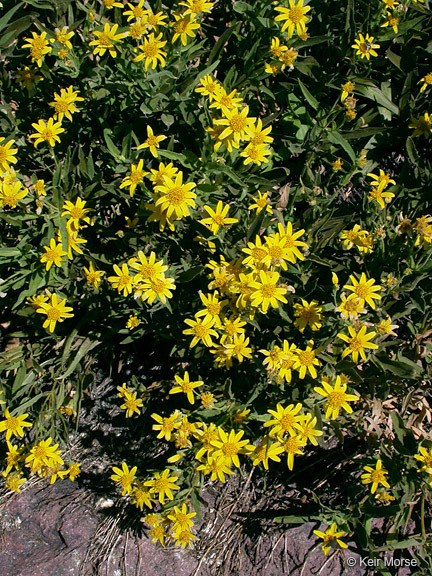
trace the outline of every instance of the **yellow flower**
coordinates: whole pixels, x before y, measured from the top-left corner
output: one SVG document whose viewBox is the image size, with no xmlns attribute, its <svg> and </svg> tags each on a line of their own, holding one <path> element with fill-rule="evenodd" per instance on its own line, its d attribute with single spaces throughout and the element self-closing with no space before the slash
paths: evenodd
<svg viewBox="0 0 432 576">
<path fill-rule="evenodd" d="M 265 71 L 267 74 L 271 74 L 273 76 L 277 75 L 280 72 L 281 68 L 279 64 L 277 63 L 271 63 L 265 62 Z"/>
<path fill-rule="evenodd" d="M 263 163 L 269 163 L 267 156 L 271 156 L 272 152 L 263 144 L 253 145 L 255 144 L 248 144 L 244 150 L 240 152 L 240 156 L 245 158 L 243 163 L 246 165 L 253 163 L 259 166 Z"/>
<path fill-rule="evenodd" d="M 209 392 L 205 392 L 200 395 L 200 400 L 202 405 L 204 409 L 209 409 L 213 407 L 215 402 L 215 399 L 213 394 Z"/>
<path fill-rule="evenodd" d="M 309 303 L 306 300 L 302 299 L 302 304 L 298 303 L 294 304 L 294 314 L 298 319 L 293 323 L 302 333 L 307 325 L 311 327 L 312 331 L 316 331 L 320 329 L 322 325 L 322 313 L 323 308 L 319 306 L 317 301 L 313 300 Z"/>
<path fill-rule="evenodd" d="M 284 453 L 284 448 L 278 442 L 272 443 L 269 436 L 264 436 L 260 442 L 256 447 L 255 445 L 254 451 L 249 455 L 252 461 L 253 466 L 256 466 L 261 463 L 267 471 L 269 468 L 269 459 L 278 462 L 280 462 L 279 454 Z"/>
<path fill-rule="evenodd" d="M 120 484 L 123 490 L 122 495 L 128 494 L 132 494 L 132 485 L 134 481 L 137 468 L 136 466 L 129 470 L 128 466 L 124 461 L 122 464 L 122 468 L 114 467 L 112 469 L 115 474 L 111 475 L 110 478 L 113 481 Z"/>
<path fill-rule="evenodd" d="M 54 107 L 55 111 L 53 118 L 61 122 L 64 116 L 70 120 L 72 120 L 72 114 L 80 110 L 75 106 L 75 102 L 84 101 L 84 98 L 78 96 L 79 90 L 74 91 L 71 85 L 66 89 L 61 89 L 60 94 L 54 93 L 54 101 L 49 103 L 50 106 Z"/>
<path fill-rule="evenodd" d="M 69 51 L 65 48 L 61 48 L 63 49 L 59 49 L 57 55 L 60 60 L 65 60 L 67 59 L 69 55 Z"/>
<path fill-rule="evenodd" d="M 133 315 L 130 315 L 126 323 L 126 328 L 130 330 L 130 331 L 139 326 L 140 322 L 141 322 L 139 318 L 138 318 L 136 314 L 131 314 Z"/>
<path fill-rule="evenodd" d="M 6 408 L 4 414 L 5 420 L 0 421 L 0 432 L 6 432 L 6 442 L 11 438 L 12 434 L 16 437 L 23 437 L 24 433 L 23 428 L 32 426 L 32 424 L 26 421 L 27 416 L 28 418 L 28 413 L 23 414 L 15 417 L 11 416 L 8 408 Z"/>
<path fill-rule="evenodd" d="M 237 91 L 236 89 L 233 90 L 228 94 L 221 84 L 219 85 L 216 90 L 213 96 L 214 101 L 210 104 L 210 108 L 215 108 L 222 111 L 229 110 L 233 110 L 238 108 L 242 103 L 242 98 L 236 97 Z"/>
<path fill-rule="evenodd" d="M 422 135 L 428 139 L 432 131 L 432 119 L 428 113 L 424 113 L 424 115 L 416 119 L 412 117 L 411 119 L 411 123 L 408 128 L 414 128 L 414 133 L 413 131 L 412 137 L 416 137 Z"/>
<path fill-rule="evenodd" d="M 388 14 L 387 19 L 381 25 L 381 27 L 385 27 L 390 26 L 392 27 L 395 34 L 399 33 L 398 32 L 398 28 L 399 20 L 394 14 Z"/>
<path fill-rule="evenodd" d="M 261 307 L 262 312 L 266 313 L 269 307 L 278 308 L 278 302 L 287 303 L 287 301 L 284 295 L 287 291 L 287 288 L 276 286 L 279 278 L 279 273 L 260 270 L 259 273 L 259 281 L 253 282 L 248 285 L 254 290 L 251 294 L 251 305 L 255 307 Z"/>
<path fill-rule="evenodd" d="M 232 225 L 238 222 L 238 219 L 234 218 L 228 218 L 227 215 L 229 210 L 229 206 L 227 205 L 224 206 L 222 201 L 219 201 L 216 207 L 216 211 L 204 204 L 204 210 L 208 213 L 210 217 L 200 220 L 200 223 L 207 227 L 213 234 L 217 234 L 219 227 L 227 228 Z"/>
<path fill-rule="evenodd" d="M 50 436 L 47 440 L 42 440 L 37 444 L 31 448 L 29 455 L 25 458 L 26 466 L 30 468 L 31 472 L 40 472 L 44 466 L 50 467 L 56 464 L 63 465 L 64 463 L 60 455 L 60 451 L 58 449 L 58 444 L 51 445 L 52 441 Z"/>
<path fill-rule="evenodd" d="M 389 174 L 385 173 L 381 168 L 379 171 L 379 175 L 377 175 L 372 173 L 368 173 L 367 176 L 372 179 L 371 185 L 374 187 L 378 187 L 382 186 L 384 190 L 386 188 L 387 188 L 389 184 L 391 184 L 396 185 L 396 184 L 395 180 L 391 179 Z"/>
<path fill-rule="evenodd" d="M 222 140 L 228 137 L 232 136 L 233 138 L 231 145 L 238 149 L 239 145 L 239 141 L 247 139 L 247 128 L 251 127 L 255 122 L 256 118 L 248 117 L 249 107 L 245 106 L 242 110 L 235 108 L 231 110 L 225 109 L 224 112 L 224 118 L 214 121 L 215 126 L 223 126 L 224 129 L 219 136 L 219 139 Z M 227 149 L 231 152 L 230 148 Z"/>
<path fill-rule="evenodd" d="M 353 91 L 355 87 L 355 83 L 350 81 L 347 82 L 341 86 L 341 102 L 344 102 L 349 95 L 349 93 Z"/>
<path fill-rule="evenodd" d="M 144 160 L 140 159 L 137 165 L 131 164 L 131 171 L 129 175 L 123 178 L 120 188 L 129 187 L 129 192 L 131 197 L 133 197 L 136 188 L 138 184 L 142 183 L 145 176 L 149 174 L 148 172 L 143 170 L 143 161 Z"/>
<path fill-rule="evenodd" d="M 262 242 L 260 237 L 256 235 L 255 241 L 255 245 L 252 241 L 247 243 L 247 248 L 242 249 L 242 252 L 245 252 L 248 256 L 242 260 L 242 264 L 255 268 L 263 264 L 268 255 L 266 247 Z M 250 286 L 250 282 L 248 280 L 248 286 Z"/>
<path fill-rule="evenodd" d="M 206 462 L 197 467 L 197 471 L 201 471 L 205 474 L 211 474 L 210 479 L 212 481 L 219 479 L 222 484 L 226 482 L 225 474 L 231 475 L 235 474 L 227 464 L 227 459 L 223 456 L 216 457 L 212 455 L 208 457 Z"/>
<path fill-rule="evenodd" d="M 343 162 L 341 158 L 339 156 L 332 164 L 333 170 L 336 172 L 341 170 L 343 165 Z"/>
<path fill-rule="evenodd" d="M 383 3 L 384 1 L 386 11 L 395 10 L 395 9 L 399 4 L 400 3 L 395 0 L 382 0 Z M 415 1 L 417 0 L 412 0 Z"/>
<path fill-rule="evenodd" d="M 167 218 L 170 218 L 173 214 L 175 218 L 179 219 L 190 215 L 189 206 L 195 208 L 195 199 L 197 195 L 192 191 L 196 186 L 194 182 L 183 183 L 183 174 L 180 170 L 174 181 L 165 177 L 165 183 L 154 188 L 161 195 L 156 201 L 156 206 L 160 206 L 162 210 L 166 213 Z"/>
<path fill-rule="evenodd" d="M 178 385 L 173 387 L 170 391 L 169 394 L 183 393 L 186 394 L 188 401 L 193 405 L 195 401 L 193 391 L 194 389 L 203 385 L 203 381 L 189 381 L 189 374 L 186 370 L 183 378 L 177 375 L 173 376 Z"/>
<path fill-rule="evenodd" d="M 184 329 L 182 333 L 186 335 L 192 335 L 193 337 L 190 346 L 191 349 L 201 341 L 206 347 L 210 347 L 213 345 L 212 336 L 217 338 L 217 332 L 212 329 L 213 321 L 209 320 L 205 321 L 199 318 L 195 320 L 187 319 L 184 321 L 190 328 L 185 330 Z"/>
<path fill-rule="evenodd" d="M 267 193 L 262 194 L 259 190 L 258 193 L 258 198 L 253 198 L 254 203 L 249 206 L 248 209 L 249 210 L 255 209 L 258 215 L 263 209 L 270 214 L 273 214 L 273 209 L 269 204 L 270 200 Z"/>
<path fill-rule="evenodd" d="M 294 430 L 290 430 L 289 435 L 282 443 L 283 448 L 287 453 L 287 465 L 290 471 L 294 470 L 293 469 L 294 461 L 294 456 L 297 454 L 301 455 L 305 454 L 299 449 L 306 445 L 306 440 L 302 437 Z"/>
<path fill-rule="evenodd" d="M 348 547 L 340 538 L 344 536 L 345 532 L 342 531 L 336 532 L 336 523 L 332 523 L 331 527 L 327 528 L 325 532 L 320 531 L 316 530 L 313 531 L 316 536 L 323 539 L 322 549 L 325 555 L 327 555 L 331 548 L 334 548 L 338 546 L 345 549 Z"/>
<path fill-rule="evenodd" d="M 358 317 L 358 315 L 364 312 L 364 307 L 362 301 L 354 294 L 349 295 L 347 299 L 344 293 L 341 296 L 341 302 L 339 306 L 336 310 L 340 313 L 342 318 L 352 320 Z"/>
<path fill-rule="evenodd" d="M 63 260 L 63 256 L 67 255 L 67 252 L 63 251 L 61 243 L 56 243 L 55 239 L 51 238 L 49 246 L 43 246 L 46 252 L 40 256 L 40 260 L 42 263 L 46 263 L 46 270 L 49 271 L 53 264 L 58 267 L 61 267 Z"/>
<path fill-rule="evenodd" d="M 150 152 L 155 158 L 158 157 L 157 149 L 161 141 L 165 140 L 167 137 L 163 135 L 159 135 L 155 136 L 151 126 L 147 126 L 147 139 L 141 144 L 137 148 L 138 150 L 143 149 L 149 148 Z"/>
<path fill-rule="evenodd" d="M 200 87 L 195 88 L 195 92 L 209 97 L 210 103 L 216 96 L 219 93 L 222 86 L 219 81 L 214 79 L 211 75 L 207 75 L 199 79 Z"/>
<path fill-rule="evenodd" d="M 40 303 L 40 307 L 35 311 L 38 313 L 45 314 L 47 317 L 43 324 L 43 328 L 47 328 L 52 334 L 57 322 L 63 322 L 65 318 L 70 318 L 74 316 L 71 312 L 74 308 L 66 306 L 66 298 L 60 301 L 55 293 L 50 296 L 50 301 L 46 303 Z"/>
<path fill-rule="evenodd" d="M 55 31 L 56 35 L 56 39 L 61 45 L 65 46 L 70 49 L 72 49 L 72 43 L 71 45 L 70 39 L 75 35 L 75 31 L 69 31 L 69 30 L 68 26 L 64 26 L 60 29 L 56 29 Z"/>
<path fill-rule="evenodd" d="M 137 40 L 141 39 L 143 35 L 147 33 L 147 26 L 144 21 L 140 19 L 135 22 L 131 23 L 129 26 L 129 30 L 128 35 L 132 38 Z"/>
<path fill-rule="evenodd" d="M 381 45 L 373 43 L 374 37 L 368 35 L 367 33 L 365 38 L 362 34 L 359 34 L 359 38 L 354 40 L 355 44 L 351 47 L 357 50 L 356 55 L 360 55 L 362 59 L 365 58 L 369 61 L 371 56 L 379 56 L 375 49 L 379 49 Z"/>
<path fill-rule="evenodd" d="M 174 279 L 162 275 L 160 277 L 145 279 L 139 287 L 142 292 L 141 297 L 143 301 L 147 301 L 151 306 L 157 297 L 165 305 L 167 298 L 172 298 L 173 295 L 171 291 L 176 289 Z"/>
<path fill-rule="evenodd" d="M 352 229 L 343 230 L 340 235 L 340 240 L 342 241 L 345 249 L 349 250 L 355 245 L 359 247 L 363 246 L 363 241 L 366 235 L 368 234 L 367 231 L 361 229 L 360 225 L 357 224 L 356 223 Z"/>
<path fill-rule="evenodd" d="M 182 14 L 174 13 L 175 22 L 170 23 L 174 30 L 174 34 L 172 38 L 173 45 L 179 37 L 180 38 L 183 46 L 186 46 L 189 37 L 195 38 L 196 34 L 196 31 L 200 28 L 200 24 L 195 21 L 195 15 L 191 13 L 187 14 L 186 13 Z"/>
<path fill-rule="evenodd" d="M 145 58 L 145 65 L 144 65 L 146 72 L 151 64 L 151 66 L 154 71 L 159 61 L 163 68 L 165 65 L 165 58 L 167 53 L 160 49 L 166 45 L 167 41 L 162 41 L 162 32 L 157 37 L 152 33 L 149 37 L 144 39 L 144 44 L 140 45 L 136 48 L 142 52 L 132 60 L 135 62 L 139 62 Z"/>
<path fill-rule="evenodd" d="M 430 474 L 432 473 L 432 449 L 429 449 L 429 453 L 426 448 L 420 445 L 419 450 L 419 454 L 414 455 L 414 458 L 424 465 L 417 471 L 422 473 L 422 471 L 426 472 Z"/>
<path fill-rule="evenodd" d="M 113 288 L 117 288 L 119 294 L 123 292 L 123 296 L 127 297 L 126 296 L 132 292 L 134 278 L 129 275 L 129 270 L 127 264 L 123 264 L 121 269 L 114 263 L 113 268 L 117 276 L 112 276 L 108 277 L 108 281 L 112 284 Z"/>
<path fill-rule="evenodd" d="M 147 15 L 148 10 L 144 8 L 144 0 L 140 0 L 138 4 L 134 5 L 129 3 L 127 5 L 129 10 L 124 10 L 123 15 L 128 17 L 127 20 L 128 22 L 133 19 L 137 20 L 142 19 Z"/>
<path fill-rule="evenodd" d="M 207 296 L 201 293 L 200 294 L 200 298 L 206 309 L 198 311 L 195 315 L 196 319 L 204 316 L 203 321 L 206 322 L 210 322 L 212 326 L 219 327 L 221 326 L 220 315 L 222 309 L 228 302 L 228 300 L 219 301 L 218 291 L 213 294 L 208 294 Z"/>
<path fill-rule="evenodd" d="M 238 468 L 240 467 L 240 461 L 238 455 L 246 453 L 254 449 L 254 446 L 249 444 L 249 440 L 241 440 L 244 434 L 243 430 L 236 433 L 234 429 L 230 431 L 229 435 L 221 428 L 219 428 L 219 440 L 212 440 L 212 445 L 216 448 L 212 456 L 216 459 L 222 456 L 225 460 L 226 465 L 230 466 L 232 464 Z"/>
<path fill-rule="evenodd" d="M 21 188 L 21 182 L 17 181 L 18 182 L 8 183 L 4 182 L 2 186 L 0 186 L 0 206 L 8 206 L 11 208 L 15 208 L 18 202 L 25 197 L 28 193 L 28 188 Z"/>
<path fill-rule="evenodd" d="M 90 41 L 89 46 L 94 46 L 93 53 L 102 57 L 107 50 L 114 59 L 117 55 L 115 43 L 119 42 L 127 35 L 124 33 L 116 34 L 118 28 L 118 24 L 113 24 L 112 27 L 106 22 L 103 30 L 97 30 L 93 31 L 94 36 L 96 36 L 96 40 Z"/>
<path fill-rule="evenodd" d="M 14 473 L 7 477 L 5 484 L 5 488 L 9 491 L 14 492 L 21 493 L 21 492 L 20 486 L 25 482 L 26 482 L 26 478 L 22 477 L 22 473 Z"/>
<path fill-rule="evenodd" d="M 229 341 L 224 340 L 223 346 L 227 352 L 227 359 L 234 357 L 241 363 L 243 360 L 243 358 L 250 358 L 253 356 L 251 355 L 252 349 L 248 346 L 250 338 L 246 338 L 245 334 L 241 334 L 239 335 L 234 335 L 232 339 L 230 337 Z"/>
<path fill-rule="evenodd" d="M 132 417 L 134 413 L 140 414 L 139 408 L 143 407 L 143 402 L 141 398 L 137 398 L 137 393 L 127 391 L 124 398 L 125 402 L 119 408 L 126 410 L 126 418 Z"/>
<path fill-rule="evenodd" d="M 150 10 L 146 10 L 146 14 L 144 18 L 144 21 L 149 28 L 156 31 L 159 26 L 167 26 L 167 23 L 164 21 L 167 19 L 167 15 L 164 15 L 161 11 L 155 14 Z"/>
<path fill-rule="evenodd" d="M 299 36 L 304 33 L 306 29 L 306 25 L 309 21 L 309 17 L 305 15 L 311 10 L 310 6 L 303 6 L 303 0 L 299 0 L 296 5 L 295 0 L 289 0 L 290 7 L 287 8 L 280 6 L 275 7 L 275 10 L 281 13 L 274 18 L 276 22 L 280 21 L 284 22 L 282 27 L 282 31 L 287 30 L 288 37 L 291 38 L 295 30 Z"/>
<path fill-rule="evenodd" d="M 382 461 L 379 459 L 377 460 L 375 469 L 370 466 L 364 466 L 365 473 L 361 475 L 362 484 L 372 484 L 371 489 L 371 493 L 374 494 L 380 484 L 386 488 L 390 488 L 390 486 L 386 479 L 387 471 L 382 468 Z"/>
<path fill-rule="evenodd" d="M 45 183 L 43 179 L 38 179 L 34 185 L 34 188 L 38 196 L 46 196 Z"/>
<path fill-rule="evenodd" d="M 65 201 L 62 207 L 63 213 L 62 211 L 61 216 L 69 216 L 69 221 L 68 219 L 67 226 L 68 230 L 74 232 L 79 230 L 81 220 L 89 224 L 91 219 L 87 215 L 93 210 L 85 207 L 87 201 L 83 201 L 80 197 L 77 197 L 75 204 L 70 201 Z"/>
<path fill-rule="evenodd" d="M 23 70 L 16 71 L 16 80 L 19 84 L 21 89 L 26 88 L 28 91 L 30 93 L 34 86 L 34 84 L 42 80 L 44 78 L 37 74 L 35 70 L 31 69 L 27 66 L 24 66 Z"/>
<path fill-rule="evenodd" d="M 9 171 L 11 162 L 13 164 L 17 163 L 15 156 L 18 150 L 17 148 L 13 148 L 14 143 L 15 145 L 15 140 L 11 139 L 3 144 L 1 143 L 5 141 L 5 137 L 0 137 L 0 173 Z"/>
<path fill-rule="evenodd" d="M 138 261 L 134 258 L 130 263 L 131 267 L 138 271 L 135 277 L 135 281 L 140 282 L 146 280 L 155 280 L 164 277 L 164 273 L 168 268 L 168 266 L 164 265 L 162 260 L 156 262 L 156 254 L 152 251 L 148 259 L 142 251 L 138 251 Z"/>
<path fill-rule="evenodd" d="M 395 497 L 385 491 L 380 491 L 375 495 L 375 499 L 379 500 L 381 503 L 386 504 L 390 502 L 395 501 Z"/>
<path fill-rule="evenodd" d="M 283 240 L 283 244 L 288 253 L 287 257 L 288 261 L 294 264 L 297 260 L 295 259 L 304 260 L 303 254 L 299 251 L 298 247 L 302 247 L 306 248 L 309 246 L 304 242 L 297 239 L 304 234 L 305 230 L 302 229 L 294 233 L 291 222 L 286 223 L 286 231 L 283 225 L 279 223 L 278 226 L 278 231 L 275 235 L 275 237 L 279 237 Z"/>
<path fill-rule="evenodd" d="M 148 489 L 144 487 L 144 484 L 140 481 L 137 480 L 135 486 L 133 486 L 132 491 L 133 498 L 132 503 L 142 511 L 144 505 L 151 509 L 154 502 L 154 500 Z"/>
<path fill-rule="evenodd" d="M 47 142 L 52 147 L 54 147 L 56 142 L 60 142 L 59 134 L 65 131 L 62 127 L 61 122 L 54 122 L 54 118 L 49 118 L 48 123 L 41 119 L 36 123 L 32 123 L 32 127 L 37 131 L 29 136 L 30 139 L 34 138 L 35 140 L 34 145 L 37 149 L 38 144 L 42 142 Z"/>
<path fill-rule="evenodd" d="M 280 58 L 280 57 L 283 53 L 284 52 L 288 50 L 288 47 L 280 44 L 280 39 L 277 37 L 273 37 L 271 41 L 270 51 L 271 55 L 275 58 Z"/>
<path fill-rule="evenodd" d="M 374 286 L 375 282 L 373 278 L 367 280 L 365 273 L 362 273 L 359 280 L 356 279 L 354 275 L 350 275 L 350 279 L 353 285 L 346 285 L 343 287 L 353 292 L 360 300 L 363 306 L 366 302 L 374 310 L 375 308 L 375 304 L 374 300 L 381 300 L 381 296 L 375 293 L 381 291 L 381 286 L 377 285 Z"/>
<path fill-rule="evenodd" d="M 419 80 L 418 84 L 423 83 L 422 87 L 420 89 L 420 93 L 424 92 L 428 87 L 432 85 L 432 72 L 427 74 Z"/>
<path fill-rule="evenodd" d="M 310 441 L 314 446 L 318 445 L 316 438 L 322 436 L 323 434 L 322 430 L 317 430 L 315 427 L 317 423 L 317 418 L 312 416 L 312 414 L 308 413 L 305 415 L 301 415 L 301 419 L 299 423 L 297 434 L 299 438 L 306 441 Z"/>
<path fill-rule="evenodd" d="M 24 48 L 30 48 L 30 54 L 32 63 L 36 62 L 39 68 L 42 66 L 42 60 L 44 55 L 52 53 L 52 47 L 49 45 L 55 42 L 53 38 L 46 39 L 47 34 L 44 30 L 41 34 L 37 34 L 36 32 L 32 32 L 33 38 L 24 38 L 28 42 L 21 47 Z"/>
<path fill-rule="evenodd" d="M 19 471 L 20 464 L 23 459 L 22 455 L 23 447 L 19 447 L 10 443 L 9 440 L 6 440 L 8 449 L 6 453 L 6 461 L 7 467 L 2 473 L 2 477 L 7 477 L 11 470 L 14 468 Z M 4 404 L 4 401 L 0 401 L 1 404 Z"/>
<path fill-rule="evenodd" d="M 346 393 L 347 386 L 346 382 L 342 382 L 342 378 L 338 374 L 333 388 L 326 380 L 322 379 L 321 383 L 322 387 L 314 387 L 315 392 L 316 392 L 327 399 L 324 405 L 325 414 L 325 418 L 330 418 L 334 421 L 339 415 L 340 409 L 342 408 L 351 415 L 352 409 L 348 402 L 358 401 L 359 397 L 355 395 Z"/>
<path fill-rule="evenodd" d="M 304 379 L 308 371 L 314 379 L 317 377 L 317 373 L 315 367 L 322 365 L 318 358 L 316 358 L 316 354 L 320 352 L 322 348 L 313 349 L 314 341 L 310 340 L 307 345 L 306 350 L 302 350 L 298 348 L 295 349 L 295 362 L 292 368 L 298 370 L 300 379 Z"/>
<path fill-rule="evenodd" d="M 261 118 L 258 118 L 255 124 L 246 127 L 247 139 L 250 145 L 257 146 L 263 144 L 268 144 L 273 142 L 273 137 L 269 136 L 272 129 L 271 125 L 263 129 L 263 126 Z"/>
<path fill-rule="evenodd" d="M 93 263 L 89 262 L 88 268 L 84 267 L 83 267 L 86 277 L 86 281 L 89 286 L 93 286 L 94 288 L 98 288 L 101 282 L 102 278 L 105 273 L 106 272 L 102 271 L 94 270 Z"/>
<path fill-rule="evenodd" d="M 104 4 L 105 8 L 109 9 L 113 9 L 115 7 L 123 8 L 124 6 L 121 2 L 117 2 L 114 0 L 102 0 L 103 4 Z"/>
<path fill-rule="evenodd" d="M 173 522 L 173 531 L 176 532 L 179 530 L 187 530 L 192 527 L 194 523 L 192 519 L 197 515 L 194 512 L 188 513 L 187 505 L 184 502 L 181 509 L 176 506 L 170 510 L 171 514 L 168 513 L 167 517 Z"/>
<path fill-rule="evenodd" d="M 379 346 L 369 341 L 376 336 L 376 332 L 365 333 L 367 329 L 364 325 L 357 331 L 350 325 L 348 329 L 350 336 L 340 333 L 336 335 L 349 345 L 342 353 L 342 358 L 345 358 L 347 355 L 352 354 L 353 361 L 357 363 L 359 354 L 364 361 L 366 360 L 365 349 L 378 349 Z"/>
<path fill-rule="evenodd" d="M 281 404 L 277 404 L 276 411 L 269 409 L 267 412 L 275 418 L 264 423 L 263 427 L 272 427 L 269 433 L 269 437 L 276 435 L 282 437 L 292 432 L 296 433 L 296 432 L 300 427 L 300 423 L 303 417 L 299 413 L 302 408 L 301 402 L 296 404 L 297 405 L 291 404 L 284 408 Z"/>
<path fill-rule="evenodd" d="M 174 497 L 172 491 L 175 490 L 180 490 L 180 488 L 176 483 L 178 476 L 174 475 L 170 476 L 170 469 L 165 469 L 161 475 L 158 471 L 154 476 L 154 480 L 147 481 L 143 484 L 150 487 L 150 492 L 153 493 L 158 494 L 158 499 L 161 504 L 165 504 L 165 497 L 172 501 Z"/>
<path fill-rule="evenodd" d="M 40 295 L 34 295 L 26 299 L 26 302 L 35 309 L 40 308 L 40 304 L 48 301 L 48 296 L 47 296 L 43 294 L 38 294 Z"/>
<path fill-rule="evenodd" d="M 160 431 L 159 432 L 156 438 L 160 439 L 164 438 L 165 440 L 170 441 L 173 431 L 177 426 L 180 415 L 179 411 L 175 410 L 169 417 L 162 417 L 155 413 L 151 414 L 151 418 L 152 418 L 158 423 L 152 425 L 152 430 Z"/>
<path fill-rule="evenodd" d="M 373 188 L 369 191 L 368 198 L 370 200 L 376 201 L 380 208 L 384 210 L 385 203 L 389 203 L 396 195 L 391 192 L 387 191 L 383 191 L 384 187 L 382 183 L 376 188 Z"/>
<path fill-rule="evenodd" d="M 292 369 L 297 359 L 296 352 L 297 354 L 297 348 L 295 344 L 291 344 L 286 340 L 284 340 L 282 349 L 276 346 L 275 348 L 276 360 L 277 362 L 275 368 L 278 372 L 279 378 L 283 379 L 290 383 L 292 378 Z"/>
<path fill-rule="evenodd" d="M 298 54 L 298 50 L 297 50 L 293 48 L 289 48 L 288 50 L 283 52 L 279 58 L 279 60 L 281 63 L 281 70 L 284 70 L 287 66 L 291 71 L 293 68 L 293 64 L 294 62 L 297 58 Z"/>
<path fill-rule="evenodd" d="M 211 9 L 213 8 L 214 2 L 210 2 L 207 0 L 188 0 L 178 3 L 187 8 L 184 12 L 184 14 L 191 14 L 210 13 Z"/>
</svg>

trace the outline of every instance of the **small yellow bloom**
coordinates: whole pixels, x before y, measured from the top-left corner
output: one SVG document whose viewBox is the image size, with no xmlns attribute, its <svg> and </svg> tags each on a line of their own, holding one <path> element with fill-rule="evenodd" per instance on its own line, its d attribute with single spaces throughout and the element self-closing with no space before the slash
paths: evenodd
<svg viewBox="0 0 432 576">
<path fill-rule="evenodd" d="M 322 549 L 325 555 L 327 555 L 331 548 L 336 548 L 338 547 L 346 549 L 348 547 L 340 538 L 344 536 L 345 532 L 342 531 L 336 532 L 336 523 L 333 523 L 330 527 L 325 530 L 325 532 L 314 530 L 314 534 L 323 540 Z"/>
<path fill-rule="evenodd" d="M 48 123 L 41 119 L 36 123 L 32 123 L 32 127 L 37 131 L 34 133 L 29 135 L 30 139 L 35 139 L 34 145 L 37 149 L 38 144 L 42 142 L 48 142 L 49 146 L 54 147 L 56 142 L 60 142 L 59 134 L 65 131 L 62 127 L 61 122 L 54 122 L 54 118 L 49 118 Z"/>
<path fill-rule="evenodd" d="M 186 371 L 183 378 L 177 375 L 173 376 L 178 385 L 173 387 L 169 392 L 169 394 L 183 393 L 186 394 L 188 401 L 193 405 L 195 401 L 194 397 L 193 390 L 203 385 L 203 381 L 189 381 L 189 373 Z"/>
<path fill-rule="evenodd" d="M 376 467 L 366 466 L 364 467 L 365 473 L 361 475 L 362 484 L 371 484 L 371 493 L 374 494 L 380 484 L 386 488 L 390 488 L 390 486 L 386 479 L 386 476 L 389 472 L 382 468 L 382 462 L 379 458 L 376 463 Z"/>
<path fill-rule="evenodd" d="M 57 244 L 55 239 L 51 238 L 49 246 L 43 246 L 46 252 L 40 256 L 40 260 L 42 263 L 46 263 L 46 270 L 48 271 L 54 265 L 58 267 L 61 267 L 63 260 L 63 256 L 67 255 L 67 252 L 63 251 L 61 243 Z"/>
<path fill-rule="evenodd" d="M 371 56 L 379 56 L 375 49 L 379 49 L 381 45 L 373 43 L 374 37 L 368 35 L 367 33 L 365 38 L 362 34 L 359 34 L 359 38 L 354 40 L 355 44 L 351 47 L 357 50 L 356 55 L 360 55 L 362 59 L 365 58 L 369 61 Z"/>
</svg>

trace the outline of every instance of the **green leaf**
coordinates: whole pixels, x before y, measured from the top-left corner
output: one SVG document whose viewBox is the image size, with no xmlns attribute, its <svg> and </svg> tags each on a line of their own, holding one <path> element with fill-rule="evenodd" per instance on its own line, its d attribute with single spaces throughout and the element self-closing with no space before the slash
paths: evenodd
<svg viewBox="0 0 432 576">
<path fill-rule="evenodd" d="M 352 147 L 342 135 L 337 131 L 333 131 L 328 133 L 327 137 L 330 142 L 341 147 L 348 155 L 353 164 L 357 163 L 356 162 L 356 156 L 354 151 Z"/>
<path fill-rule="evenodd" d="M 77 353 L 65 372 L 59 377 L 56 379 L 65 379 L 72 374 L 77 367 L 79 363 L 89 351 L 93 349 L 101 343 L 98 341 L 93 341 L 88 338 L 86 338 L 80 347 Z"/>
<path fill-rule="evenodd" d="M 317 99 L 312 95 L 300 79 L 298 79 L 298 83 L 301 90 L 306 100 L 312 108 L 317 111 L 319 108 L 319 103 Z"/>
<path fill-rule="evenodd" d="M 110 136 L 111 130 L 105 128 L 103 132 L 104 136 L 105 142 L 109 151 L 113 157 L 117 160 L 118 160 L 121 153 L 119 149 L 115 145 Z"/>
<path fill-rule="evenodd" d="M 356 81 L 356 93 L 357 93 L 377 103 L 391 112 L 399 116 L 399 109 L 380 89 L 375 86 L 371 85 L 365 85 L 357 84 L 358 81 Z"/>
<path fill-rule="evenodd" d="M 7 27 L 9 21 L 13 15 L 24 3 L 25 2 L 20 1 L 3 16 L 0 19 L 0 32 Z"/>
<path fill-rule="evenodd" d="M 226 29 L 222 35 L 218 39 L 210 53 L 207 62 L 208 66 L 216 59 L 226 43 L 227 43 L 234 31 L 235 31 L 240 27 L 240 23 L 237 23 L 232 26 Z"/>
</svg>

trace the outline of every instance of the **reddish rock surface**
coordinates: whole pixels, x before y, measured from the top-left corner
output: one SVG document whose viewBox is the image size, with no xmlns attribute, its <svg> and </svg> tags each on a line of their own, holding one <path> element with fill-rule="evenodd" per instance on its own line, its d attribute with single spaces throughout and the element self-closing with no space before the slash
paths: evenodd
<svg viewBox="0 0 432 576">
<path fill-rule="evenodd" d="M 67 480 L 50 486 L 29 488 L 8 500 L 0 512 L 0 576 L 198 576 L 195 572 L 199 563 L 192 551 L 165 549 L 155 546 L 144 536 L 136 540 L 128 534 L 115 539 L 115 544 L 104 554 L 98 567 L 94 562 L 94 545 L 110 535 L 97 527 L 107 514 L 107 508 L 97 509 L 91 496 Z M 366 572 L 357 566 L 351 568 L 347 564 L 347 553 L 335 556 L 328 561 L 317 544 L 315 537 L 311 536 L 312 524 L 292 528 L 281 534 L 260 534 L 258 549 L 245 536 L 241 552 L 234 546 L 227 546 L 223 553 L 231 556 L 231 562 L 227 564 L 216 558 L 211 550 L 199 567 L 199 576 L 310 576 L 318 573 L 322 576 L 361 576 Z M 228 526 L 235 529 L 240 525 L 230 520 Z M 93 545 L 93 555 L 87 552 Z M 302 570 L 306 558 L 306 565 Z"/>
</svg>

